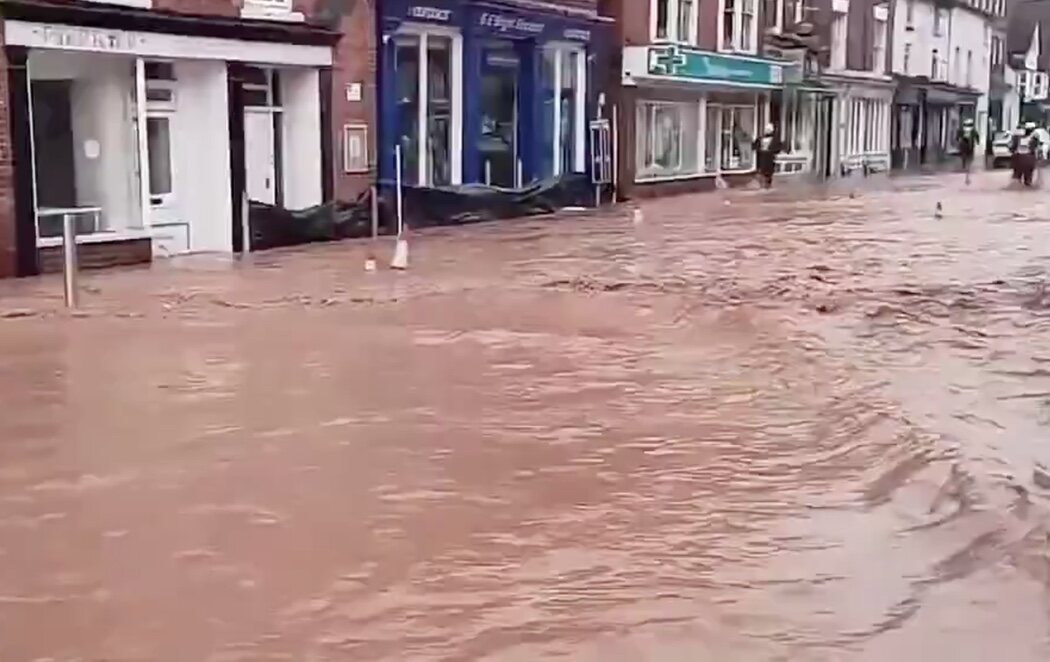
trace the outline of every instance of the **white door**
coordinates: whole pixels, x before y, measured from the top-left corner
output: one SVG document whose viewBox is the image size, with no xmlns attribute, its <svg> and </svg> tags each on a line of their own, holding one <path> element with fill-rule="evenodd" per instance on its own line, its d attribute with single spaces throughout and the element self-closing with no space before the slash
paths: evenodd
<svg viewBox="0 0 1050 662">
<path fill-rule="evenodd" d="M 245 151 L 246 189 L 250 200 L 272 205 L 276 203 L 276 188 L 274 124 L 272 112 L 264 111 L 245 111 Z"/>
<path fill-rule="evenodd" d="M 181 218 L 177 206 L 177 176 L 172 151 L 172 129 L 173 113 L 169 111 L 149 111 L 146 116 L 147 152 L 149 167 L 149 198 L 150 210 L 149 217 L 155 252 L 159 255 L 173 255 L 190 250 L 187 219 Z"/>
</svg>

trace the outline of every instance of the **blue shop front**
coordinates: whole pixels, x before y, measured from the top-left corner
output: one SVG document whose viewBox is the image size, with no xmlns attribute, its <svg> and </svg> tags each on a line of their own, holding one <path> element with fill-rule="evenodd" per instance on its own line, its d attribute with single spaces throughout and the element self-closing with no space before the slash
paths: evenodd
<svg viewBox="0 0 1050 662">
<path fill-rule="evenodd" d="M 403 0 L 381 2 L 379 82 L 380 180 L 389 184 L 395 177 L 395 145 L 402 148 L 402 177 L 406 185 L 433 187 L 471 183 L 515 188 L 538 180 L 567 173 L 588 171 L 587 125 L 600 111 L 591 82 L 594 78 L 596 44 L 603 22 L 597 17 L 528 10 L 496 2 L 432 0 L 424 4 Z"/>
</svg>

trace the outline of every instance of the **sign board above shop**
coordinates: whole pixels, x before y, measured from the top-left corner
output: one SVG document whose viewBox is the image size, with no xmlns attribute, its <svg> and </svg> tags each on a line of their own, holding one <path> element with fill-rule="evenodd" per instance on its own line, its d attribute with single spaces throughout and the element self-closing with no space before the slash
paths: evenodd
<svg viewBox="0 0 1050 662">
<path fill-rule="evenodd" d="M 628 47 L 624 54 L 624 83 L 636 83 L 647 78 L 688 83 L 753 87 L 776 87 L 784 83 L 784 62 L 760 58 L 723 54 L 670 44 L 658 46 Z"/>
<path fill-rule="evenodd" d="M 519 39 L 534 39 L 541 41 L 559 40 L 586 43 L 591 41 L 594 24 L 584 19 L 578 19 L 541 12 L 525 12 L 483 2 L 471 2 L 444 0 L 390 0 L 381 4 L 384 22 L 392 31 L 403 23 L 425 23 L 449 26 L 490 38 Z"/>
</svg>

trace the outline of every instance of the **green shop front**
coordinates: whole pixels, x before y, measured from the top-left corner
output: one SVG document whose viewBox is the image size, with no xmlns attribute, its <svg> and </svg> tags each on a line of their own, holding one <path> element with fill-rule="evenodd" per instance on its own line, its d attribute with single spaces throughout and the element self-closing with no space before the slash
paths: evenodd
<svg viewBox="0 0 1050 662">
<path fill-rule="evenodd" d="M 624 48 L 621 95 L 620 144 L 625 146 L 620 155 L 620 189 L 626 195 L 650 195 L 715 188 L 719 180 L 732 185 L 750 180 L 756 166 L 752 143 L 769 117 L 770 93 L 782 86 L 784 70 L 783 62 L 757 57 L 724 54 L 671 44 Z"/>
</svg>

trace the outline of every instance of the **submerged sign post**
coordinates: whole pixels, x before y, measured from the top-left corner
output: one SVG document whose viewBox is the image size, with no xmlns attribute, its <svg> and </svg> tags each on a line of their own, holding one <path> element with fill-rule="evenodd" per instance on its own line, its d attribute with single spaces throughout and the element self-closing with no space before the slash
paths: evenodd
<svg viewBox="0 0 1050 662">
<path fill-rule="evenodd" d="M 591 170 L 591 180 L 595 187 L 596 207 L 601 205 L 601 191 L 602 187 L 612 182 L 611 127 L 609 119 L 597 119 L 590 122 L 589 135 L 592 165 Z"/>
</svg>

